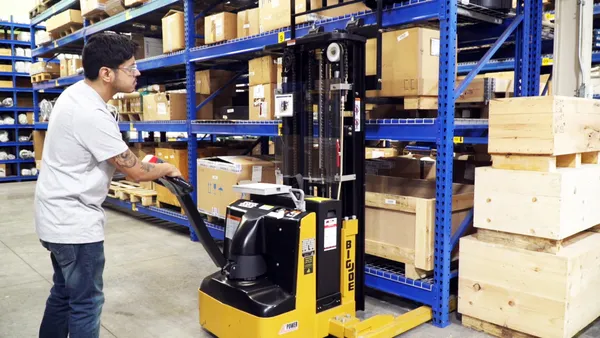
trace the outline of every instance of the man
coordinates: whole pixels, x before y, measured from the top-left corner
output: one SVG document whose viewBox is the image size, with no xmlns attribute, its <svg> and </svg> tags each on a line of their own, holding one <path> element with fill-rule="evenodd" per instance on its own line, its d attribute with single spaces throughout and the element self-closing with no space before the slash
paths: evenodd
<svg viewBox="0 0 600 338">
<path fill-rule="evenodd" d="M 43 151 L 42 166 L 35 193 L 35 218 L 36 230 L 42 244 L 49 251 L 54 271 L 53 282 L 41 325 L 39 335 L 44 338 L 60 338 L 99 337 L 101 309 L 104 303 L 103 286 L 103 273 L 105 261 L 103 244 L 104 238 L 105 215 L 102 207 L 114 172 L 118 170 L 137 181 L 150 181 L 166 176 L 182 176 L 177 168 L 169 164 L 152 164 L 140 162 L 122 139 L 117 122 L 107 108 L 106 102 L 119 92 L 131 92 L 135 90 L 137 78 L 140 74 L 136 67 L 134 56 L 136 44 L 126 37 L 108 33 L 93 36 L 87 43 L 83 51 L 84 80 L 69 87 L 60 95 L 52 111 Z"/>
</svg>

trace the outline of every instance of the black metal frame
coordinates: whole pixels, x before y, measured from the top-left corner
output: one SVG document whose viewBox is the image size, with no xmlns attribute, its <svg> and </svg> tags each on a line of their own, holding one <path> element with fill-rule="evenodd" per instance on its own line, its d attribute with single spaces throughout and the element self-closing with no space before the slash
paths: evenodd
<svg viewBox="0 0 600 338">
<path fill-rule="evenodd" d="M 364 310 L 365 229 L 364 224 L 365 202 L 365 174 L 364 170 L 365 150 L 365 86 L 364 82 L 365 70 L 365 51 L 366 37 L 345 32 L 320 33 L 316 32 L 296 40 L 284 49 L 283 60 L 283 81 L 282 88 L 283 94 L 294 93 L 294 117 L 282 117 L 282 139 L 288 144 L 282 147 L 284 166 L 292 163 L 291 167 L 284 168 L 284 184 L 303 189 L 307 195 L 313 195 L 317 187 L 317 196 L 327 197 L 327 191 L 332 191 L 331 195 L 337 195 L 336 186 L 341 185 L 342 216 L 358 219 L 358 233 L 356 237 L 355 258 L 356 270 L 355 297 L 357 310 Z M 331 121 L 325 121 L 325 125 L 317 135 L 334 138 L 336 130 L 340 130 L 344 135 L 343 149 L 339 149 L 343 154 L 343 175 L 355 175 L 355 179 L 336 183 L 326 182 L 310 183 L 303 179 L 309 176 L 305 160 L 312 157 L 306 156 L 305 140 L 315 135 L 311 94 L 316 82 L 323 80 L 320 75 L 311 79 L 318 81 L 308 81 L 310 72 L 318 68 L 311 53 L 321 49 L 325 49 L 332 43 L 343 45 L 348 54 L 348 83 L 352 84 L 352 88 L 348 91 L 347 100 L 343 109 L 335 104 L 340 100 L 327 99 L 323 106 L 332 107 L 331 112 L 352 111 L 351 117 L 345 115 L 341 126 L 339 113 L 330 113 Z M 334 157 L 338 150 L 331 147 L 331 142 L 324 154 Z M 343 75 L 343 69 L 338 69 Z M 284 47 L 283 43 L 278 47 Z"/>
</svg>

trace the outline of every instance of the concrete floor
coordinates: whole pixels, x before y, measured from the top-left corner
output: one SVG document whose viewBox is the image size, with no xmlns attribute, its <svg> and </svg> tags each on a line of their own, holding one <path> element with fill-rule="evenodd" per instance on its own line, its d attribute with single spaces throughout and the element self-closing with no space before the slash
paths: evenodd
<svg viewBox="0 0 600 338">
<path fill-rule="evenodd" d="M 201 329 L 198 322 L 197 289 L 202 278 L 216 269 L 199 243 L 190 242 L 188 232 L 180 227 L 149 222 L 108 209 L 108 222 L 105 247 L 106 263 L 104 278 L 106 303 L 103 309 L 101 338 L 168 337 L 212 337 Z M 34 230 L 32 206 L 35 183 L 16 183 L 12 184 L 0 184 L 0 263 L 0 337 L 9 338 L 36 337 L 52 279 L 52 269 L 48 253 L 40 244 Z M 423 338 L 475 338 L 488 336 L 462 327 L 451 314 L 453 324 L 442 330 L 425 323 L 402 337 Z M 368 316 L 378 313 L 404 313 L 409 305 L 398 302 L 393 296 L 380 299 L 368 297 L 367 311 L 360 316 Z M 600 329 L 593 328 L 583 337 L 600 337 Z"/>
</svg>

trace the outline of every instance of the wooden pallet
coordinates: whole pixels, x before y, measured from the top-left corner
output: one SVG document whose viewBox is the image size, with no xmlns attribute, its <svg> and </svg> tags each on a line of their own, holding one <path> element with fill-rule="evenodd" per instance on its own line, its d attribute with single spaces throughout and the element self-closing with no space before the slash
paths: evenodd
<svg viewBox="0 0 600 338">
<path fill-rule="evenodd" d="M 122 200 L 127 200 L 133 203 L 139 203 L 144 206 L 149 206 L 156 205 L 156 201 L 157 191 L 151 190 L 141 188 L 139 184 L 133 182 L 125 181 L 112 181 L 110 187 L 108 196 L 115 198 L 118 198 Z"/>
<path fill-rule="evenodd" d="M 31 10 L 29 11 L 29 15 L 30 19 L 32 19 L 39 15 L 48 9 L 49 7 L 45 5 L 41 4 L 39 4 Z"/>
<path fill-rule="evenodd" d="M 591 152 L 570 154 L 556 156 L 532 155 L 514 155 L 492 154 L 493 168 L 511 170 L 521 170 L 545 172 L 555 172 L 557 168 L 580 168 L 584 164 L 600 164 L 599 159 L 599 152 L 595 151 Z"/>
<path fill-rule="evenodd" d="M 506 338 L 537 338 L 531 335 L 520 332 L 504 327 L 478 319 L 464 315 L 462 317 L 462 323 L 465 327 L 497 337 Z"/>
<path fill-rule="evenodd" d="M 51 38 L 52 40 L 56 40 L 74 33 L 83 27 L 83 25 L 74 23 L 73 23 L 56 30 L 50 32 Z"/>
<path fill-rule="evenodd" d="M 184 209 L 180 206 L 178 206 L 171 204 L 163 202 L 157 200 L 157 206 L 158 208 L 169 209 L 175 212 L 179 212 L 180 214 L 184 215 L 185 213 Z"/>
<path fill-rule="evenodd" d="M 143 114 L 141 113 L 119 113 L 120 119 L 120 121 L 143 121 Z"/>
<path fill-rule="evenodd" d="M 55 74 L 47 73 L 40 73 L 31 76 L 31 82 L 34 83 L 38 83 L 44 81 L 50 80 L 56 77 Z"/>
<path fill-rule="evenodd" d="M 86 16 L 85 18 L 89 21 L 90 24 L 95 24 L 107 18 L 108 16 L 103 10 L 99 10 L 96 12 L 94 12 L 87 15 Z"/>
</svg>

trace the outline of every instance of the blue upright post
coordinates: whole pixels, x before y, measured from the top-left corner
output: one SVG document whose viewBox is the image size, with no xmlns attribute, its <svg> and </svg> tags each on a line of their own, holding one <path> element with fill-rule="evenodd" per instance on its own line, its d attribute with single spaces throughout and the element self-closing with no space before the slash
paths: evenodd
<svg viewBox="0 0 600 338">
<path fill-rule="evenodd" d="M 517 0 L 517 6 L 516 11 L 517 15 L 522 14 L 524 15 L 524 19 L 519 28 L 517 28 L 515 40 L 514 92 L 514 96 L 529 96 L 531 90 L 529 87 L 529 71 L 530 67 L 528 63 L 530 60 L 530 46 L 532 42 L 530 40 L 530 19 L 531 6 L 525 4 L 525 2 L 531 3 L 533 1 L 542 1 L 540 0 Z"/>
<path fill-rule="evenodd" d="M 440 8 L 440 47 L 438 117 L 438 127 L 436 173 L 436 209 L 434 255 L 434 286 L 433 315 L 433 325 L 440 327 L 446 327 L 449 323 L 449 315 L 450 275 L 451 232 L 452 188 L 454 119 L 455 103 L 456 50 L 457 46 L 457 0 L 442 0 Z"/>
<path fill-rule="evenodd" d="M 526 7 L 529 7 L 529 18 L 525 16 L 524 21 L 528 20 L 530 41 L 528 45 L 529 49 L 529 59 L 528 63 L 529 67 L 528 73 L 529 77 L 528 78 L 529 96 L 540 96 L 540 79 L 541 57 L 541 48 L 542 16 L 542 0 L 526 0 Z"/>
<path fill-rule="evenodd" d="M 196 135 L 192 134 L 191 121 L 196 118 L 196 101 L 195 70 L 194 64 L 190 62 L 190 49 L 195 46 L 195 27 L 194 0 L 183 0 L 185 19 L 185 57 L 187 104 L 187 119 L 186 123 L 187 127 L 188 142 L 188 165 L 189 181 L 195 189 L 197 186 L 197 173 L 196 168 L 197 144 Z M 190 237 L 192 241 L 197 241 L 197 237 L 190 227 Z M 197 195 L 194 191 L 192 198 L 197 204 Z"/>
</svg>

